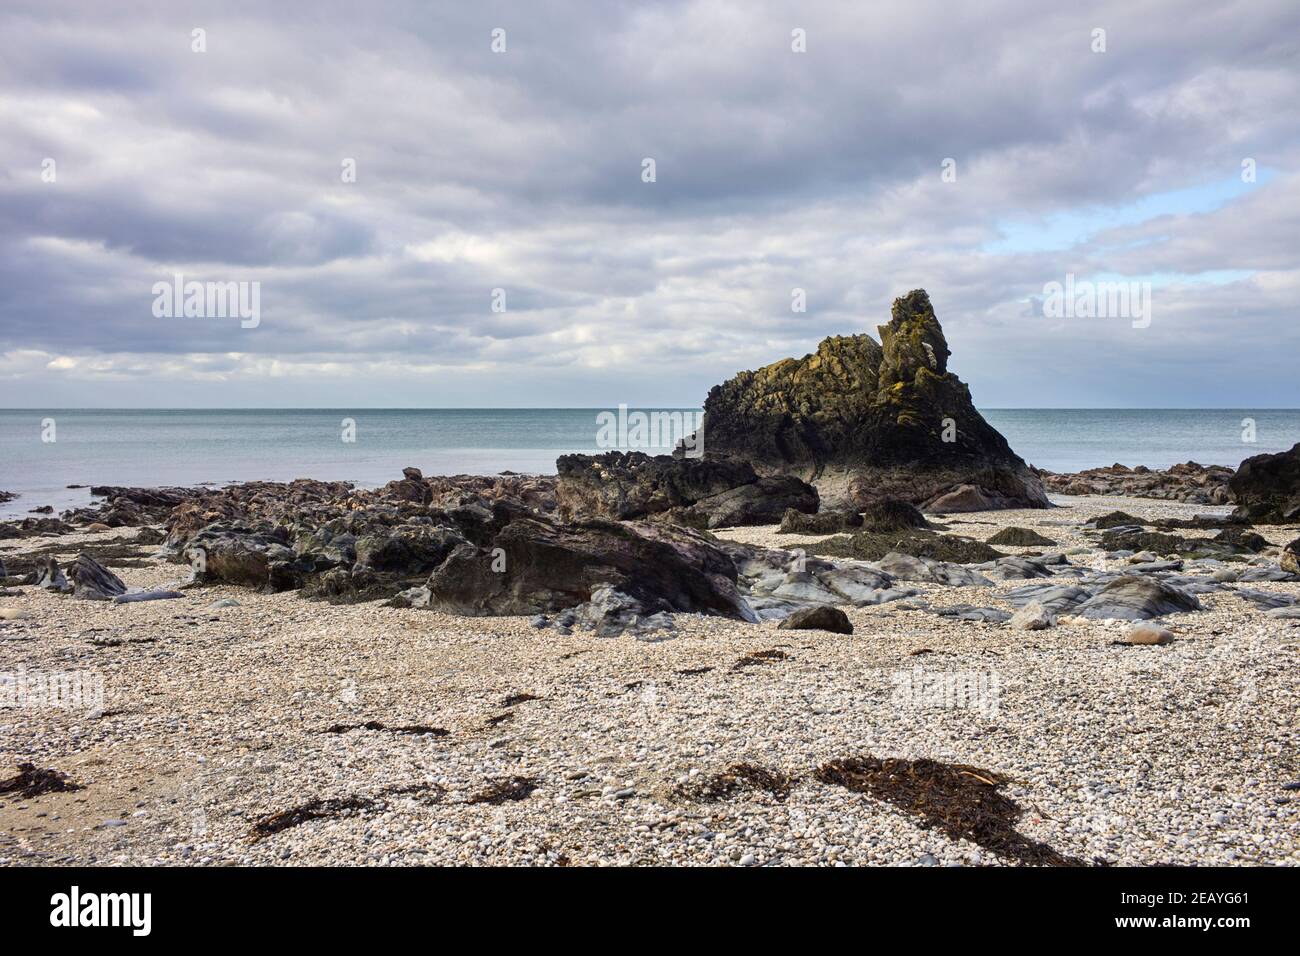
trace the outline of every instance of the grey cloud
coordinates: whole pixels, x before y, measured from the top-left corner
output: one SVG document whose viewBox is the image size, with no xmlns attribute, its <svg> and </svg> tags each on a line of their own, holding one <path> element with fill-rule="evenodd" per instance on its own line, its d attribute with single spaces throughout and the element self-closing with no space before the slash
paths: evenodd
<svg viewBox="0 0 1300 956">
<path fill-rule="evenodd" d="M 58 395 L 134 402 L 152 376 L 167 376 L 169 398 L 214 375 L 227 377 L 222 390 L 193 386 L 206 404 L 325 404 L 340 384 L 383 403 L 609 404 L 619 391 L 660 404 L 690 404 L 729 372 L 809 350 L 823 334 L 875 329 L 894 294 L 929 288 L 975 394 L 1003 404 L 1076 404 L 1100 387 L 1142 400 L 1141 369 L 1154 393 L 1203 403 L 1206 383 L 1188 383 L 1188 365 L 1249 351 L 1292 328 L 1295 254 L 1299 10 L 1284 2 L 1212 7 L 1190 18 L 1180 5 L 990 3 L 962 10 L 936 5 L 637 3 L 532 5 L 316 4 L 76 4 L 73 14 L 22 1 L 0 11 L 0 123 L 0 352 L 16 355 L 0 378 L 0 404 L 29 401 L 33 386 Z M 1230 285 L 1176 284 L 1161 291 L 1162 314 L 1148 334 L 1044 323 L 1030 301 L 1065 271 L 1196 275 L 1229 268 L 1270 274 Z M 1175 214 L 1103 232 L 1069 249 L 987 253 L 1002 227 L 1227 179 L 1247 154 L 1276 175 L 1215 212 Z M 212 320 L 161 321 L 149 313 L 151 283 L 179 271 L 194 279 L 261 281 L 264 319 L 256 331 Z M 1277 391 L 1256 374 L 1226 372 L 1212 385 L 1214 403 Z M 1228 307 L 1250 313 L 1249 332 L 1223 331 Z M 509 53 L 490 53 L 489 30 L 507 28 Z M 808 54 L 788 51 L 793 26 L 808 30 Z M 208 53 L 190 53 L 189 30 L 207 29 Z M 1107 53 L 1089 52 L 1092 27 L 1108 29 Z M 40 182 L 43 156 L 58 159 L 58 183 Z M 790 312 L 791 288 L 807 289 L 809 312 Z M 339 181 L 344 157 L 357 159 L 358 182 Z M 957 159 L 957 183 L 939 181 L 944 157 Z M 644 156 L 656 158 L 658 182 L 640 182 Z M 507 313 L 489 310 L 494 287 L 507 289 Z M 1069 366 L 1053 375 L 1040 367 L 1065 353 Z M 33 354 L 70 359 L 48 369 Z"/>
</svg>

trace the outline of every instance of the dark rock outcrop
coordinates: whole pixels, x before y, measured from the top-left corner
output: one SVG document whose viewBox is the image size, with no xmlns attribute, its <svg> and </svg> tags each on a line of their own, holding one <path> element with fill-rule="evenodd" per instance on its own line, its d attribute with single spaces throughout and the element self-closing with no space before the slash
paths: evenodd
<svg viewBox="0 0 1300 956">
<path fill-rule="evenodd" d="M 908 502 L 892 497 L 884 497 L 868 503 L 862 510 L 862 526 L 865 531 L 880 533 L 903 532 L 915 529 L 926 529 L 930 527 L 921 511 Z"/>
<path fill-rule="evenodd" d="M 115 574 L 90 555 L 83 553 L 78 556 L 69 571 L 73 592 L 73 597 L 78 599 L 108 601 L 126 592 L 126 586 Z"/>
<path fill-rule="evenodd" d="M 1237 507 L 1233 516 L 1263 524 L 1280 524 L 1300 522 L 1300 442 L 1288 451 L 1251 457 L 1242 462 L 1229 484 Z"/>
<path fill-rule="evenodd" d="M 855 531 L 863 526 L 863 517 L 854 511 L 822 511 L 815 514 L 808 514 L 791 508 L 786 510 L 782 517 L 778 533 L 785 534 L 825 535 Z"/>
<path fill-rule="evenodd" d="M 920 529 L 904 533 L 882 533 L 863 531 L 847 537 L 841 536 L 813 544 L 808 549 L 810 553 L 827 556 L 852 558 L 857 560 L 878 561 L 890 553 L 897 553 L 944 562 L 963 564 L 982 563 L 1004 557 L 1004 553 L 983 542 L 956 535 L 942 535 Z"/>
<path fill-rule="evenodd" d="M 998 546 L 1017 546 L 1022 547 L 1045 546 L 1054 546 L 1056 542 L 1030 529 L 1013 526 L 1008 526 L 986 540 L 988 544 Z"/>
<path fill-rule="evenodd" d="M 176 507 L 203 494 L 206 489 L 172 487 L 142 488 L 111 486 L 92 486 L 90 495 L 106 499 L 97 505 L 65 511 L 62 516 L 67 521 L 78 525 L 102 524 L 111 527 L 133 527 L 164 522 Z"/>
<path fill-rule="evenodd" d="M 0 539 L 15 538 L 28 538 L 42 536 L 54 536 L 76 532 L 77 529 L 62 520 L 54 518 L 25 518 L 18 521 L 0 522 Z"/>
<path fill-rule="evenodd" d="M 1101 546 L 1110 551 L 1149 551 L 1156 554 L 1219 558 L 1260 553 L 1270 545 L 1261 535 L 1241 527 L 1227 527 L 1213 538 L 1185 537 L 1157 532 L 1149 532 L 1117 527 L 1104 532 L 1101 537 Z"/>
<path fill-rule="evenodd" d="M 1206 466 L 1190 461 L 1162 470 L 1152 469 L 1145 466 L 1130 467 L 1120 464 L 1061 474 L 1035 469 L 1048 491 L 1075 496 L 1095 495 L 1137 497 L 1215 505 L 1228 504 L 1231 500 L 1229 482 L 1233 475 L 1233 468 L 1215 465 Z"/>
<path fill-rule="evenodd" d="M 0 503 L 7 503 L 16 499 L 19 495 L 1 490 L 0 491 Z"/>
<path fill-rule="evenodd" d="M 1290 573 L 1300 575 L 1300 537 L 1289 543 L 1283 550 L 1279 562 L 1281 569 Z"/>
<path fill-rule="evenodd" d="M 268 525 L 251 527 L 234 524 L 215 523 L 204 528 L 189 539 L 184 553 L 193 570 L 193 584 L 219 583 L 232 584 L 271 592 L 295 589 L 303 585 L 305 568 L 289 545 L 287 532 L 282 528 L 273 528 Z"/>
<path fill-rule="evenodd" d="M 1092 520 L 1089 524 L 1093 527 L 1100 530 L 1118 527 L 1143 527 L 1144 521 L 1122 511 L 1114 511 Z"/>
<path fill-rule="evenodd" d="M 202 503 L 202 512 L 187 504 L 174 512 L 167 547 L 174 560 L 191 563 L 194 584 L 229 583 L 273 592 L 301 588 L 306 596 L 339 602 L 387 599 L 395 606 L 433 608 L 466 615 L 547 614 L 590 602 L 594 592 L 612 588 L 637 605 L 624 616 L 642 619 L 664 612 L 684 611 L 756 619 L 737 590 L 735 564 L 706 534 L 665 524 L 594 519 L 565 523 L 510 498 L 490 501 L 455 494 L 449 507 L 432 508 L 400 483 L 422 481 L 409 476 L 370 497 L 363 509 L 354 494 L 334 503 L 321 499 L 322 488 L 297 488 L 307 499 L 301 511 L 281 510 L 282 498 L 249 497 L 246 489 L 233 488 Z M 197 528 L 193 527 L 199 514 L 231 515 Z"/>
<path fill-rule="evenodd" d="M 780 630 L 818 630 L 842 634 L 853 634 L 853 627 L 844 611 L 829 605 L 818 605 L 796 610 L 777 625 Z"/>
<path fill-rule="evenodd" d="M 974 407 L 967 387 L 947 369 L 948 346 L 925 291 L 915 291 L 894 301 L 891 321 L 880 328 L 880 344 L 867 335 L 830 337 L 813 354 L 742 373 L 711 390 L 705 403 L 704 459 L 737 458 L 750 462 L 761 475 L 790 474 L 815 484 L 824 501 L 838 507 L 848 502 L 859 508 L 882 497 L 894 496 L 916 504 L 935 500 L 965 485 L 975 486 L 994 507 L 1048 507 L 1040 481 Z"/>
<path fill-rule="evenodd" d="M 788 508 L 809 514 L 817 511 L 819 502 L 816 490 L 794 476 L 760 477 L 747 462 L 723 458 L 690 458 L 682 456 L 650 456 L 640 452 L 609 452 L 599 456 L 565 455 L 557 460 L 558 478 L 556 492 L 561 514 L 567 518 L 598 517 L 626 520 L 662 515 L 674 523 L 703 528 L 777 523 Z"/>
<path fill-rule="evenodd" d="M 514 512 L 485 545 L 462 544 L 428 577 L 429 607 L 469 615 L 533 614 L 554 612 L 590 601 L 594 591 L 609 587 L 635 600 L 646 615 L 677 611 L 713 614 L 742 619 L 755 619 L 736 588 L 736 568 L 725 552 L 703 535 L 689 529 L 644 522 L 620 522 L 597 519 L 566 524 L 541 516 Z"/>
</svg>

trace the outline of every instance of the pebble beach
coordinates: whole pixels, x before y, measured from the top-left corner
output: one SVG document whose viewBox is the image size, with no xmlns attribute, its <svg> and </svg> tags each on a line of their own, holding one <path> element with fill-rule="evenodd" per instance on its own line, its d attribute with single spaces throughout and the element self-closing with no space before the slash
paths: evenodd
<svg viewBox="0 0 1300 956">
<path fill-rule="evenodd" d="M 883 801 L 819 779 L 818 767 L 849 757 L 926 759 L 983 769 L 1008 780 L 1001 792 L 1023 809 L 1017 832 L 1090 865 L 1271 865 L 1300 863 L 1296 700 L 1300 620 L 1271 619 L 1229 591 L 1202 595 L 1204 610 L 1161 619 L 1176 639 L 1163 647 L 1118 644 L 1129 624 L 1069 618 L 1037 632 L 940 617 L 932 609 L 959 603 L 1002 607 L 997 594 L 1023 581 L 979 587 L 915 584 L 928 607 L 905 601 L 845 609 L 855 633 L 843 635 L 679 613 L 671 639 L 647 640 L 535 629 L 527 617 L 460 617 L 418 608 L 331 604 L 225 586 L 190 589 L 181 599 L 114 605 L 24 588 L 0 599 L 0 672 L 83 675 L 104 697 L 72 707 L 29 705 L 0 709 L 0 748 L 7 761 L 57 769 L 81 789 L 32 796 L 0 794 L 0 865 L 455 865 L 998 865 L 1016 862 Z M 1057 508 L 947 516 L 948 531 L 984 540 L 1008 525 L 1038 530 L 1087 568 L 1114 568 L 1081 524 L 1118 508 L 1143 519 L 1191 517 L 1206 507 L 1137 499 L 1052 496 Z M 702 784 L 741 764 L 787 778 L 787 791 L 741 786 L 710 795 Z M 113 569 L 132 588 L 175 584 L 183 568 L 148 558 Z M 816 542 L 765 526 L 721 531 L 719 537 L 788 550 Z M 125 529 L 60 536 L 66 555 L 136 533 Z M 1257 528 L 1277 547 L 1297 537 L 1296 525 Z M 36 537 L 4 544 L 6 558 L 51 542 Z M 1300 582 L 1265 582 L 1251 587 L 1300 597 Z M 973 693 L 922 692 L 947 685 Z"/>
</svg>

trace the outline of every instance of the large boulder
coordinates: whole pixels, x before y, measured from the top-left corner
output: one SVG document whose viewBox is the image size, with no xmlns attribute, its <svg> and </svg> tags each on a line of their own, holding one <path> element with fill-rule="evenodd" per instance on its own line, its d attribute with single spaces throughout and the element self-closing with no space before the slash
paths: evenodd
<svg viewBox="0 0 1300 956">
<path fill-rule="evenodd" d="M 853 627 L 844 611 L 829 605 L 818 605 L 794 611 L 777 626 L 780 630 L 818 630 L 842 634 L 853 634 Z"/>
<path fill-rule="evenodd" d="M 1282 551 L 1279 562 L 1281 569 L 1290 573 L 1300 575 L 1300 537 L 1289 543 Z"/>
<path fill-rule="evenodd" d="M 707 537 L 689 529 L 654 523 L 596 519 L 563 524 L 543 516 L 515 513 L 485 545 L 462 544 L 427 578 L 428 607 L 468 615 L 504 615 L 550 613 L 590 601 L 594 592 L 609 587 L 636 601 L 645 614 L 679 611 L 712 614 L 747 620 L 756 619 L 736 588 L 736 569 L 730 557 Z"/>
<path fill-rule="evenodd" d="M 856 512 L 847 510 L 832 510 L 809 514 L 790 507 L 783 514 L 777 533 L 787 534 L 827 535 L 855 531 L 863 526 L 863 517 Z"/>
<path fill-rule="evenodd" d="M 1256 523 L 1281 524 L 1300 522 L 1300 442 L 1288 451 L 1254 456 L 1243 461 L 1230 482 L 1230 488 L 1237 506 L 1233 516 Z"/>
<path fill-rule="evenodd" d="M 116 575 L 89 554 L 81 553 L 69 570 L 73 591 L 73 597 L 79 599 L 108 601 L 126 592 L 126 586 Z"/>
<path fill-rule="evenodd" d="M 425 575 L 439 567 L 454 548 L 466 541 L 456 529 L 430 524 L 405 524 L 357 539 L 354 548 L 356 564 L 375 571 Z"/>
<path fill-rule="evenodd" d="M 759 475 L 792 474 L 815 485 L 824 503 L 861 507 L 881 497 L 894 496 L 918 505 L 936 500 L 967 485 L 983 496 L 977 503 L 989 507 L 1049 507 L 1040 481 L 975 409 L 967 386 L 946 368 L 950 351 L 926 293 L 919 289 L 894 301 L 891 322 L 880 327 L 881 343 L 864 334 L 827 338 L 813 354 L 741 373 L 710 391 L 705 403 L 704 458 L 739 458 L 751 463 Z M 963 493 L 967 503 L 977 500 Z"/>
<path fill-rule="evenodd" d="M 1195 596 L 1167 583 L 1146 575 L 1127 575 L 1109 582 L 1079 606 L 1075 612 L 1079 617 L 1095 619 L 1143 620 L 1175 613 L 1201 610 L 1201 604 Z"/>
<path fill-rule="evenodd" d="M 724 458 L 693 458 L 682 456 L 650 456 L 640 452 L 611 452 L 601 455 L 562 455 L 557 461 L 558 480 L 556 494 L 561 514 L 568 518 L 597 517 L 627 520 L 662 514 L 680 524 L 700 528 L 778 523 L 790 507 L 805 513 L 816 513 L 819 503 L 816 490 L 795 476 L 760 477 L 748 462 Z"/>
<path fill-rule="evenodd" d="M 189 539 L 183 556 L 192 566 L 194 584 L 224 583 L 244 586 L 270 592 L 296 589 L 303 584 L 305 569 L 288 543 L 288 536 L 283 528 L 253 527 L 215 523 L 206 527 Z"/>
<path fill-rule="evenodd" d="M 883 497 L 868 503 L 862 511 L 862 527 L 867 531 L 879 533 L 904 532 L 914 529 L 928 529 L 930 526 L 919 509 L 907 502 L 893 497 Z"/>
<path fill-rule="evenodd" d="M 787 511 L 811 515 L 818 511 L 819 501 L 816 489 L 795 476 L 770 476 L 697 501 L 686 510 L 690 525 L 712 528 L 776 524 L 780 522 Z"/>
</svg>

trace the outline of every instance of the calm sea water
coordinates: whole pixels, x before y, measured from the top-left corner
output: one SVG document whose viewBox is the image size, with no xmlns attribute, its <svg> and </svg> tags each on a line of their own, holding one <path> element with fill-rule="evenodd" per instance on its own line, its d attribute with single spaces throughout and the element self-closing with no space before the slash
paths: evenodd
<svg viewBox="0 0 1300 956">
<path fill-rule="evenodd" d="M 13 516 L 47 503 L 59 510 L 89 501 L 88 491 L 66 489 L 68 484 L 173 485 L 303 477 L 347 480 L 371 486 L 399 477 L 402 466 L 415 465 L 428 474 L 519 472 L 553 473 L 557 454 L 597 451 L 598 409 L 263 410 L 0 410 L 0 489 L 19 493 L 21 498 L 0 507 L 0 515 Z M 989 409 L 982 412 L 1026 461 L 1058 472 L 1116 463 L 1162 467 L 1187 460 L 1236 466 L 1249 455 L 1284 450 L 1300 440 L 1300 410 L 1113 410 Z M 355 419 L 355 442 L 343 441 L 344 419 Z M 1255 443 L 1243 442 L 1244 419 L 1254 420 Z M 46 419 L 53 419 L 53 441 L 42 441 Z"/>
</svg>

